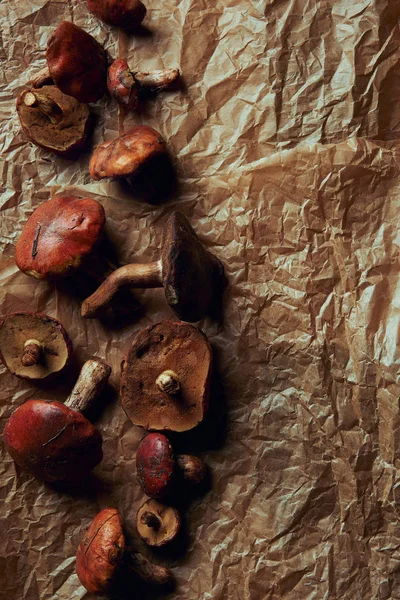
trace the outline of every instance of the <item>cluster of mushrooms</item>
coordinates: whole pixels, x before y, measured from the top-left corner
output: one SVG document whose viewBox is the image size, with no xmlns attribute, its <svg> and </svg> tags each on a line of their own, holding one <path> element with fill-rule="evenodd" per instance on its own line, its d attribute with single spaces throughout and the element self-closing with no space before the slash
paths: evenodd
<svg viewBox="0 0 400 600">
<path fill-rule="evenodd" d="M 120 398 L 127 417 L 147 432 L 139 444 L 136 455 L 137 477 L 142 490 L 150 498 L 137 510 L 136 532 L 150 547 L 161 547 L 175 540 L 181 527 L 181 516 L 171 501 L 177 482 L 187 485 L 201 483 L 208 471 L 203 460 L 195 456 L 175 453 L 166 433 L 190 431 L 203 422 L 208 409 L 212 366 L 212 350 L 204 333 L 192 324 L 206 316 L 223 287 L 224 271 L 222 263 L 204 247 L 184 215 L 174 210 L 164 225 L 159 260 L 148 264 L 130 264 L 117 268 L 105 263 L 100 248 L 106 219 L 104 207 L 92 198 L 60 195 L 41 204 L 28 219 L 16 244 L 15 261 L 22 272 L 37 279 L 53 280 L 81 275 L 94 279 L 95 291 L 82 302 L 81 315 L 85 318 L 98 318 L 120 302 L 121 292 L 129 290 L 133 307 L 138 303 L 131 288 L 164 288 L 166 301 L 180 320 L 159 322 L 139 331 L 121 367 Z M 72 23 L 62 22 L 49 38 L 46 51 L 47 67 L 36 75 L 17 100 L 17 111 L 24 131 L 31 142 L 58 155 L 71 156 L 85 146 L 92 122 L 88 103 L 98 101 L 107 90 L 127 110 L 136 110 L 143 89 L 167 89 L 179 76 L 178 69 L 150 72 L 130 71 L 125 59 L 118 59 L 110 64 L 106 52 L 93 37 Z M 79 484 L 103 458 L 101 434 L 86 416 L 108 381 L 112 369 L 104 362 L 96 359 L 84 363 L 74 388 L 65 402 L 34 399 L 26 401 L 9 417 L 3 436 L 7 450 L 17 465 L 42 481 Z M 6 315 L 0 324 L 0 359 L 10 372 L 18 377 L 41 383 L 64 373 L 72 355 L 72 343 L 62 324 L 52 317 L 39 313 L 19 312 Z M 146 582 L 162 585 L 170 583 L 173 577 L 169 569 L 155 565 L 126 544 L 121 514 L 114 508 L 106 508 L 95 517 L 77 550 L 76 566 L 78 577 L 87 590 L 99 596 L 111 592 L 122 565 L 128 564 Z M 155 157 L 166 152 L 166 145 L 160 134 L 150 127 L 139 125 L 114 140 L 99 145 L 90 161 L 90 175 L 95 180 L 107 177 L 132 178 Z M 104 22 L 131 32 L 138 28 L 147 11 L 140 0 L 88 0 L 88 9 Z"/>
</svg>

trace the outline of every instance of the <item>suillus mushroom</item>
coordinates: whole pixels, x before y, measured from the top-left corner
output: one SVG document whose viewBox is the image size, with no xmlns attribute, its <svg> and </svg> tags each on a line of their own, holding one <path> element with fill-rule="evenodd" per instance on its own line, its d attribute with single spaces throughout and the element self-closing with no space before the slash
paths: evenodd
<svg viewBox="0 0 400 600">
<path fill-rule="evenodd" d="M 31 142 L 40 147 L 60 155 L 69 155 L 80 149 L 86 144 L 92 120 L 89 107 L 85 104 L 81 104 L 75 99 L 62 93 L 56 86 L 50 85 L 37 89 L 31 88 L 23 91 L 17 98 L 17 111 L 23 131 Z"/>
<path fill-rule="evenodd" d="M 202 422 L 208 409 L 212 366 L 212 350 L 205 335 L 198 328 L 183 322 L 162 321 L 139 331 L 135 337 L 122 368 L 120 391 L 121 403 L 129 419 L 135 424 L 148 430 L 161 431 L 166 430 L 180 432 L 190 430 Z"/>
<path fill-rule="evenodd" d="M 125 59 L 117 59 L 109 66 L 108 73 L 107 85 L 110 95 L 116 99 L 118 103 L 130 110 L 134 111 L 138 107 L 140 92 L 145 90 L 152 91 L 161 91 L 169 88 L 176 82 L 179 77 L 179 69 L 170 69 L 150 71 L 141 71 L 131 72 Z"/>
<path fill-rule="evenodd" d="M 83 413 L 87 412 L 104 387 L 109 377 L 111 370 L 109 366 L 101 361 L 89 360 L 83 366 L 79 377 L 70 395 L 65 403 L 37 399 L 29 400 L 20 406 L 10 417 L 4 430 L 3 438 L 7 449 L 12 458 L 22 469 L 47 482 L 75 482 L 83 479 L 102 459 L 102 439 L 99 432 Z"/>
<path fill-rule="evenodd" d="M 96 102 L 105 94 L 107 87 L 107 54 L 101 45 L 88 33 L 71 22 L 63 21 L 58 26 L 48 40 L 46 53 L 47 63 L 47 68 L 41 70 L 31 81 L 34 87 L 40 87 L 49 81 L 54 81 L 55 85 L 66 95 L 74 97 L 78 102 L 85 103 Z"/>
<path fill-rule="evenodd" d="M 146 14 L 146 6 L 139 0 L 88 0 L 88 8 L 96 17 L 106 23 L 119 28 L 129 33 L 138 29 Z"/>
<path fill-rule="evenodd" d="M 204 248 L 185 216 L 181 213 L 174 211 L 166 222 L 163 233 L 161 252 L 161 258 L 157 261 L 147 264 L 131 264 L 121 267 L 112 273 L 93 294 L 82 303 L 82 316 L 86 318 L 94 318 L 99 310 L 106 306 L 121 287 L 128 286 L 135 288 L 154 288 L 163 287 L 167 301 L 179 318 L 185 321 L 195 322 L 203 318 L 206 314 L 217 292 L 220 288 L 224 270 L 221 261 Z"/>
<path fill-rule="evenodd" d="M 136 456 L 137 476 L 141 487 L 145 494 L 152 498 L 160 499 L 170 494 L 176 481 L 177 477 L 182 476 L 185 481 L 194 484 L 200 483 L 204 478 L 206 474 L 206 464 L 198 457 L 185 454 L 175 456 L 171 445 L 167 437 L 163 434 L 154 432 L 146 435 L 139 444 Z M 196 469 L 186 468 L 190 464 L 196 464 Z"/>
<path fill-rule="evenodd" d="M 166 152 L 166 146 L 161 134 L 152 128 L 147 126 L 135 126 L 127 132 L 113 140 L 107 141 L 99 145 L 95 150 L 91 158 L 89 165 L 90 176 L 95 180 L 100 180 L 104 178 L 127 178 L 132 177 L 152 159 L 157 156 Z"/>
<path fill-rule="evenodd" d="M 76 561 L 76 569 L 78 577 L 83 586 L 91 593 L 97 595 L 107 594 L 113 590 L 121 567 L 125 564 L 134 571 L 136 575 L 148 583 L 163 585 L 170 583 L 173 578 L 171 571 L 166 568 L 152 564 L 139 553 L 133 552 L 128 555 L 123 528 L 122 518 L 118 510 L 114 508 L 105 508 L 95 516 L 77 550 Z"/>
<path fill-rule="evenodd" d="M 146 542 L 149 546 L 156 547 L 160 547 L 175 540 L 179 532 L 181 525 L 181 518 L 177 509 L 171 506 L 164 505 L 154 499 L 149 499 L 140 507 L 137 514 L 136 525 L 138 534 L 142 540 Z"/>
<path fill-rule="evenodd" d="M 6 315 L 0 325 L 0 358 L 10 372 L 19 377 L 34 380 L 44 380 L 59 374 L 64 370 L 69 362 L 72 351 L 72 344 L 67 333 L 61 323 L 55 319 L 44 314 L 28 312 L 19 312 Z"/>
</svg>

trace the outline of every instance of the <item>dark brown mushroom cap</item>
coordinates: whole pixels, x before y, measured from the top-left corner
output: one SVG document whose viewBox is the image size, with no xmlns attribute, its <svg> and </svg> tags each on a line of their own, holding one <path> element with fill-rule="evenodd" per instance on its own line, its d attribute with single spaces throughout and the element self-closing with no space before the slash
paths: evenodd
<svg viewBox="0 0 400 600">
<path fill-rule="evenodd" d="M 181 525 L 181 518 L 177 509 L 171 506 L 164 505 L 154 499 L 148 500 L 139 508 L 136 521 L 137 531 L 139 535 L 149 546 L 156 547 L 161 547 L 174 540 L 178 535 Z"/>
<path fill-rule="evenodd" d="M 165 142 L 160 134 L 152 128 L 147 126 L 137 126 L 113 140 L 102 143 L 95 150 L 91 158 L 89 166 L 90 175 L 94 180 L 98 180 L 109 177 L 116 178 L 133 176 L 140 169 L 152 158 L 158 155 L 166 152 L 166 147 Z"/>
<path fill-rule="evenodd" d="M 69 275 L 73 271 L 79 267 L 84 257 L 90 254 L 102 235 L 105 222 L 105 215 L 103 207 L 93 199 L 68 196 L 59 196 L 41 204 L 33 213 L 28 220 L 17 243 L 15 257 L 16 263 L 20 270 L 27 274 L 40 279 Z"/>
<path fill-rule="evenodd" d="M 202 422 L 208 407 L 212 361 L 212 351 L 205 335 L 194 326 L 180 322 L 164 321 L 141 330 L 135 337 L 122 370 L 120 394 L 123 408 L 133 423 L 149 430 L 187 431 Z M 156 383 L 157 377 L 166 370 L 173 370 L 179 378 L 180 390 L 179 395 L 170 395 L 160 390 Z"/>
<path fill-rule="evenodd" d="M 4 430 L 3 437 L 7 450 L 15 462 L 22 468 L 42 480 L 52 482 L 60 481 L 69 482 L 78 481 L 88 474 L 102 459 L 102 438 L 97 429 L 80 413 L 71 409 L 59 402 L 50 402 L 43 400 L 29 400 L 19 407 L 10 417 Z"/>
<path fill-rule="evenodd" d="M 67 333 L 61 323 L 53 318 L 41 313 L 21 312 L 7 315 L 0 324 L 0 358 L 10 372 L 19 377 L 34 380 L 43 380 L 59 374 L 63 371 L 69 362 L 72 351 L 72 344 Z M 25 366 L 21 361 L 24 351 L 25 343 L 29 340 L 36 340 L 40 343 L 42 348 L 39 362 L 30 366 Z"/>
<path fill-rule="evenodd" d="M 60 23 L 48 40 L 46 54 L 49 72 L 57 87 L 65 94 L 72 96 L 82 103 L 96 102 L 105 94 L 107 79 L 107 56 L 105 51 L 99 43 L 89 34 L 71 22 L 64 21 Z"/>
<path fill-rule="evenodd" d="M 88 0 L 88 8 L 93 14 L 106 23 L 120 28 L 128 32 L 135 31 L 139 26 L 143 20 L 146 14 L 146 8 L 140 0 Z"/>
<path fill-rule="evenodd" d="M 223 267 L 220 261 L 203 247 L 196 234 L 183 214 L 175 211 L 170 216 L 164 228 L 162 246 L 162 277 L 167 301 L 180 318 L 185 321 L 195 322 L 203 318 L 208 310 L 216 288 L 215 282 L 223 276 Z"/>
<path fill-rule="evenodd" d="M 90 592 L 97 595 L 105 594 L 112 588 L 116 572 L 121 561 L 125 547 L 122 518 L 118 510 L 113 508 L 105 508 L 94 518 L 77 550 L 76 563 L 76 569 L 78 577 L 84 587 Z"/>
<path fill-rule="evenodd" d="M 55 86 L 43 86 L 40 90 L 32 89 L 24 90 L 17 98 L 17 112 L 23 129 L 28 139 L 36 145 L 54 153 L 62 155 L 68 155 L 84 146 L 87 140 L 92 120 L 89 106 L 79 103 L 76 99 L 64 94 Z M 27 97 L 33 104 L 27 105 Z"/>
<path fill-rule="evenodd" d="M 136 463 L 138 480 L 145 494 L 154 498 L 162 498 L 168 493 L 173 482 L 175 469 L 175 460 L 172 447 L 168 439 L 163 434 L 157 433 L 150 433 L 143 438 L 139 444 L 136 455 Z"/>
</svg>

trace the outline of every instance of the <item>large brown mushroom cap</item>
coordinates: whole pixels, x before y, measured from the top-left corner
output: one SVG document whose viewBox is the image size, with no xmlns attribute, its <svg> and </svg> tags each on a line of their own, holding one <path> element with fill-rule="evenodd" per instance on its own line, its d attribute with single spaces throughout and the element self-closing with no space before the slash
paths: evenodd
<svg viewBox="0 0 400 600">
<path fill-rule="evenodd" d="M 75 99 L 62 93 L 56 86 L 43 86 L 40 90 L 32 89 L 24 90 L 17 99 L 17 112 L 23 129 L 28 139 L 36 145 L 52 152 L 62 155 L 67 155 L 85 146 L 91 123 L 91 114 L 88 105 L 80 103 Z"/>
<path fill-rule="evenodd" d="M 123 408 L 133 423 L 149 430 L 187 431 L 202 422 L 208 406 L 212 360 L 212 351 L 205 335 L 197 328 L 189 324 L 164 321 L 140 331 L 134 339 L 132 345 L 122 369 L 120 394 Z M 161 389 L 156 382 L 159 376 L 166 371 L 172 371 L 176 374 L 180 388 L 178 394 L 169 394 Z"/>
<path fill-rule="evenodd" d="M 79 480 L 89 473 L 102 459 L 102 438 L 97 429 L 80 413 L 71 409 L 59 402 L 50 402 L 43 400 L 29 400 L 19 407 L 10 417 L 5 427 L 3 437 L 7 450 L 15 462 L 22 468 L 42 480 L 51 482 L 58 481 L 73 482 Z"/>
<path fill-rule="evenodd" d="M 64 21 L 60 23 L 48 40 L 46 54 L 49 71 L 52 78 L 59 89 L 65 94 L 72 96 L 82 103 L 96 102 L 105 94 L 107 81 L 107 58 L 105 50 L 92 36 L 71 22 Z"/>
<path fill-rule="evenodd" d="M 103 207 L 93 199 L 68 196 L 58 196 L 40 205 L 29 218 L 16 245 L 16 263 L 20 270 L 29 275 L 41 279 L 57 276 L 66 276 L 73 270 L 79 267 L 84 257 L 91 253 L 101 236 L 105 222 L 105 215 Z"/>
<path fill-rule="evenodd" d="M 94 518 L 77 550 L 76 563 L 76 569 L 79 580 L 89 592 L 99 595 L 109 592 L 113 585 L 115 575 L 123 555 L 125 547 L 125 539 L 123 531 L 123 525 L 121 516 L 117 509 L 111 508 L 105 508 Z"/>
<path fill-rule="evenodd" d="M 106 23 L 120 28 L 128 32 L 135 31 L 139 26 L 143 20 L 146 14 L 146 8 L 140 0 L 88 0 L 88 5 L 89 9 L 93 14 Z"/>
<path fill-rule="evenodd" d="M 137 530 L 139 535 L 149 546 L 156 547 L 160 547 L 173 541 L 177 536 L 179 532 L 181 524 L 181 518 L 177 509 L 171 506 L 164 505 L 154 499 L 149 499 L 138 510 L 136 522 Z"/>
<path fill-rule="evenodd" d="M 40 313 L 20 312 L 7 315 L 0 324 L 0 358 L 10 372 L 19 377 L 34 380 L 43 380 L 61 373 L 68 364 L 72 351 L 72 345 L 67 333 L 60 322 L 53 318 Z M 23 360 L 29 353 L 29 341 L 31 342 L 30 346 L 36 346 L 32 342 L 37 340 L 39 346 L 37 360 Z"/>
<path fill-rule="evenodd" d="M 105 142 L 99 145 L 94 152 L 91 158 L 89 166 L 90 175 L 94 180 L 98 180 L 109 177 L 116 178 L 133 176 L 140 169 L 152 158 L 166 152 L 166 146 L 161 134 L 152 128 L 147 126 L 136 126 L 124 134 L 113 140 Z"/>
<path fill-rule="evenodd" d="M 174 211 L 169 218 L 164 228 L 162 246 L 162 275 L 166 298 L 169 304 L 182 320 L 193 322 L 197 321 L 204 317 L 210 305 L 215 291 L 216 283 L 223 275 L 223 265 L 214 255 L 204 249 L 200 241 L 184 215 L 178 211 Z"/>
</svg>

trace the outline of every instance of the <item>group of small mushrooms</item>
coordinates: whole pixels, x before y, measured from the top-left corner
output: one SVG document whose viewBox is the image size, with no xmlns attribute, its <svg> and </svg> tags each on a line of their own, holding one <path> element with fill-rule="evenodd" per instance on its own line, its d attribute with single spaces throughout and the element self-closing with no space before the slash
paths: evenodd
<svg viewBox="0 0 400 600">
<path fill-rule="evenodd" d="M 136 457 L 138 483 L 148 498 L 137 512 L 136 527 L 139 537 L 151 547 L 163 546 L 178 537 L 182 518 L 171 501 L 177 483 L 198 484 L 206 477 L 207 467 L 201 458 L 186 454 L 176 454 L 167 436 L 168 432 L 186 432 L 203 422 L 208 409 L 212 363 L 212 351 L 205 334 L 192 324 L 206 316 L 221 287 L 224 269 L 220 260 L 204 248 L 185 216 L 175 210 L 164 224 L 159 260 L 146 264 L 135 263 L 107 270 L 102 282 L 95 280 L 96 290 L 82 304 L 82 318 L 96 318 L 107 310 L 123 288 L 163 288 L 167 302 L 181 321 L 161 321 L 137 332 L 121 369 L 120 398 L 127 417 L 147 432 L 139 444 Z M 131 70 L 123 58 L 111 62 L 104 48 L 89 34 L 70 22 L 62 22 L 49 38 L 46 51 L 47 67 L 36 74 L 17 100 L 17 110 L 22 128 L 31 142 L 58 155 L 70 156 L 85 146 L 92 124 L 89 103 L 98 101 L 107 91 L 127 112 L 136 110 L 144 89 L 156 91 L 170 87 L 179 77 L 179 69 L 151 72 Z M 86 361 L 71 393 L 65 402 L 32 399 L 19 406 L 7 421 L 3 436 L 7 450 L 18 466 L 43 481 L 79 484 L 102 459 L 102 435 L 85 415 L 101 393 L 112 369 L 100 359 Z M 84 273 L 92 278 L 94 261 L 103 261 L 99 248 L 105 225 L 105 211 L 97 201 L 87 197 L 58 195 L 43 203 L 30 215 L 16 245 L 15 260 L 18 267 L 26 275 L 51 281 Z M 5 316 L 0 324 L 0 359 L 10 372 L 18 377 L 41 383 L 64 372 L 71 359 L 72 344 L 63 326 L 56 319 L 40 313 L 19 312 Z M 77 550 L 76 569 L 81 583 L 92 593 L 100 595 L 112 591 L 118 569 L 126 562 L 145 581 L 163 585 L 172 581 L 170 569 L 154 565 L 132 548 L 128 553 L 121 516 L 116 508 L 105 508 L 94 519 Z M 91 157 L 89 168 L 91 178 L 132 178 L 154 158 L 166 154 L 166 145 L 161 135 L 152 128 L 141 125 L 133 128 L 113 140 L 100 144 Z M 141 0 L 88 0 L 88 9 L 105 23 L 133 32 L 138 29 L 147 11 Z"/>
</svg>

